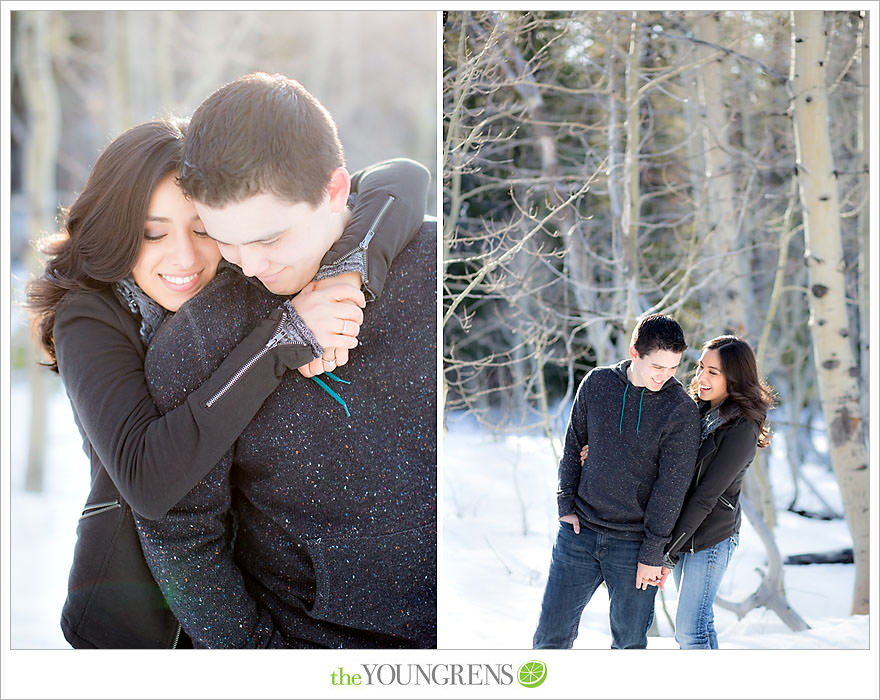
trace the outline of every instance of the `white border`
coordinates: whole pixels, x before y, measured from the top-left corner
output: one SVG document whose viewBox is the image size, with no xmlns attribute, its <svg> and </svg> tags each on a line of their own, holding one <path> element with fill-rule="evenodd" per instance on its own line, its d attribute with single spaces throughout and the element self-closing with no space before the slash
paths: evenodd
<svg viewBox="0 0 880 700">
<path fill-rule="evenodd" d="M 73 9 L 68 2 L 3 2 L 0 38 L 2 75 L 2 172 L 0 254 L 2 258 L 2 346 L 0 374 L 0 441 L 2 445 L 0 547 L 2 590 L 0 597 L 0 698 L 146 698 L 169 697 L 209 698 L 464 697 L 684 697 L 878 698 L 878 626 L 872 619 L 869 651 L 729 651 L 716 654 L 654 650 L 641 652 L 569 651 L 547 652 L 483 650 L 389 651 L 212 651 L 208 652 L 44 651 L 9 650 L 9 536 L 10 526 L 9 449 L 10 442 L 9 345 L 10 313 L 9 176 L 10 22 L 9 12 L 18 9 Z M 529 690 L 517 686 L 333 687 L 328 675 L 339 667 L 356 670 L 361 663 L 478 664 L 519 664 L 536 657 L 549 663 L 548 679 L 540 688 Z M 442 18 L 438 9 L 438 163 L 437 184 L 438 244 L 438 545 L 442 548 L 442 475 L 443 441 L 439 393 L 442 387 L 442 160 Z M 878 534 L 878 422 L 878 387 L 880 340 L 876 321 L 871 327 L 871 531 L 875 553 Z M 611 3 L 448 3 L 442 5 L 450 10 L 495 7 L 502 9 L 536 9 L 540 4 L 557 9 L 611 9 Z M 871 213 L 871 308 L 879 309 L 880 270 L 877 263 L 878 221 L 876 200 Z M 878 67 L 878 13 L 871 14 L 871 91 L 876 104 Z M 875 109 L 871 122 L 871 193 L 878 191 L 878 115 Z M 765 2 L 713 3 L 687 3 L 692 10 L 721 6 L 725 9 L 768 9 Z M 285 2 L 253 2 L 247 8 L 315 9 L 315 3 Z M 878 557 L 871 558 L 871 613 L 878 614 Z M 437 3 L 380 3 L 379 9 L 437 9 Z M 320 9 L 377 9 L 374 3 L 321 3 Z M 829 3 L 777 2 L 773 8 L 829 7 Z M 658 3 L 617 4 L 620 9 L 663 9 Z M 110 9 L 119 3 L 77 3 L 76 9 Z M 174 9 L 206 9 L 205 2 L 174 2 Z M 172 3 L 126 3 L 126 7 L 160 9 Z M 241 7 L 239 2 L 214 2 L 209 9 Z M 877 9 L 876 3 L 848 3 L 850 9 Z"/>
</svg>

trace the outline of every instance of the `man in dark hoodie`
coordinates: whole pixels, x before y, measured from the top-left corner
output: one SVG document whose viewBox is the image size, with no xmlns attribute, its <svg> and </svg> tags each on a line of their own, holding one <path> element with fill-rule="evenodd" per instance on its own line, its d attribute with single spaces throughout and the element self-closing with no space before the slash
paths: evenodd
<svg viewBox="0 0 880 700">
<path fill-rule="evenodd" d="M 370 305 L 358 339 L 359 349 L 339 375 L 323 374 L 319 384 L 290 371 L 217 467 L 160 521 L 137 520 L 145 557 L 168 603 L 196 647 L 328 647 L 349 648 L 436 646 L 436 223 L 426 221 L 386 271 L 361 268 L 365 284 L 385 278 L 381 296 Z M 279 304 L 279 295 L 294 294 L 309 283 L 344 226 L 349 188 L 336 129 L 328 112 L 298 83 L 283 76 L 259 74 L 241 78 L 215 92 L 194 113 L 187 135 L 182 187 L 191 195 L 209 235 L 217 241 L 224 257 L 245 273 L 220 270 L 214 281 L 159 329 L 144 365 L 154 399 L 162 411 L 183 399 L 251 326 Z M 426 201 L 401 202 L 390 196 L 379 217 L 405 217 L 415 210 L 421 223 Z"/>
<path fill-rule="evenodd" d="M 582 611 L 600 584 L 605 581 L 609 593 L 612 648 L 645 648 L 663 559 L 663 546 L 669 539 L 692 476 L 699 442 L 697 406 L 674 376 L 686 345 L 679 323 L 667 316 L 657 314 L 644 317 L 633 330 L 628 359 L 609 367 L 594 368 L 582 381 L 573 404 L 560 466 L 557 498 L 560 524 L 534 642 L 534 648 L 570 648 L 576 637 Z M 580 453 L 585 446 L 589 446 L 583 466 Z"/>
</svg>

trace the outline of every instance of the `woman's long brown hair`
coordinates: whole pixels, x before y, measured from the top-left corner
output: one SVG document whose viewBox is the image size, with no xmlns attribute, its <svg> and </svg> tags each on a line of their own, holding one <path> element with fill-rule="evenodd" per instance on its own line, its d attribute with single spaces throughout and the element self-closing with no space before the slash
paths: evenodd
<svg viewBox="0 0 880 700">
<path fill-rule="evenodd" d="M 185 120 L 166 119 L 147 122 L 131 128 L 112 141 L 98 158 L 82 191 L 66 213 L 61 231 L 49 239 L 41 249 L 49 257 L 42 275 L 27 285 L 27 305 L 40 343 L 51 361 L 47 365 L 52 371 L 58 371 L 53 335 L 57 306 L 68 292 L 74 290 L 98 291 L 128 276 L 136 263 L 143 241 L 144 225 L 153 191 L 165 176 L 179 171 L 182 155 Z"/>
<path fill-rule="evenodd" d="M 754 423 L 758 430 L 758 447 L 767 447 L 770 443 L 771 435 L 766 420 L 767 413 L 773 404 L 773 393 L 771 387 L 758 375 L 756 358 L 751 347 L 745 340 L 733 335 L 722 335 L 707 341 L 703 346 L 702 350 L 718 350 L 721 361 L 721 369 L 727 384 L 728 398 L 721 410 L 722 416 L 727 416 L 737 408 L 740 414 Z M 698 381 L 695 375 L 689 386 L 689 393 L 696 401 L 698 398 Z"/>
</svg>

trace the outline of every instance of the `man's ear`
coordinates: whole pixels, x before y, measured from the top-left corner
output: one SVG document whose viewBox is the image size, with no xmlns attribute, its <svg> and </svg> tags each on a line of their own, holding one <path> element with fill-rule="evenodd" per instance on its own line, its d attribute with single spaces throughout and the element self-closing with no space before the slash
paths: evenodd
<svg viewBox="0 0 880 700">
<path fill-rule="evenodd" d="M 330 181 L 328 187 L 328 194 L 332 213 L 339 213 L 343 211 L 346 205 L 350 191 L 351 179 L 347 170 L 343 167 L 337 167 L 331 174 Z"/>
<path fill-rule="evenodd" d="M 639 359 L 639 355 L 636 349 L 633 345 L 629 345 L 629 355 L 630 359 L 635 360 Z"/>
</svg>

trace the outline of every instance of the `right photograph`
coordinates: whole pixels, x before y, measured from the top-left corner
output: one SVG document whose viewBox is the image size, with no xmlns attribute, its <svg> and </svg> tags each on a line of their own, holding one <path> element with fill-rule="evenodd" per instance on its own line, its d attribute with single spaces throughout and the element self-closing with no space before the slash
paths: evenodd
<svg viewBox="0 0 880 700">
<path fill-rule="evenodd" d="M 868 11 L 637 11 L 452 11 L 443 13 L 442 429 L 439 433 L 442 529 L 438 576 L 439 649 L 869 649 L 871 505 L 869 477 L 870 193 Z"/>
</svg>

